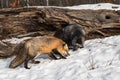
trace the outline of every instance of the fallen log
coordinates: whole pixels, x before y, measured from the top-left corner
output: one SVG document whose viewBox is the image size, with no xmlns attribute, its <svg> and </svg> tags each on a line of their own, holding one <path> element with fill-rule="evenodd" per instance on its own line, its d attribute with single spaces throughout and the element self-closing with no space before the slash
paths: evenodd
<svg viewBox="0 0 120 80">
<path fill-rule="evenodd" d="M 86 39 L 101 38 L 114 35 L 120 35 L 120 11 L 106 10 L 73 10 L 61 8 L 49 7 L 44 7 L 40 8 L 34 7 L 28 8 L 11 8 L 1 9 L 0 12 L 0 40 L 15 37 L 19 38 L 26 37 L 46 35 L 53 35 L 55 31 L 61 29 L 70 24 L 77 23 L 83 26 L 85 26 L 84 27 L 86 34 Z M 13 51 L 14 45 L 11 44 L 9 45 L 6 44 L 1 41 L 0 44 L 0 53 L 9 53 Z"/>
<path fill-rule="evenodd" d="M 41 33 L 37 35 L 44 35 L 42 34 L 48 35 L 52 34 L 56 31 L 63 28 L 64 27 L 70 24 L 76 23 L 80 24 L 85 27 L 84 28 L 87 34 L 86 35 L 86 39 L 90 39 L 115 35 L 119 35 L 120 33 L 120 11 L 106 10 L 73 10 L 61 8 L 49 7 L 44 7 L 40 8 L 34 7 L 29 8 L 31 7 L 27 8 L 16 8 L 12 9 L 12 8 L 5 9 L 1 9 L 0 12 L 0 38 L 1 40 L 4 39 L 18 36 L 19 35 L 23 35 L 29 33 L 33 33 L 37 31 L 41 32 Z"/>
</svg>

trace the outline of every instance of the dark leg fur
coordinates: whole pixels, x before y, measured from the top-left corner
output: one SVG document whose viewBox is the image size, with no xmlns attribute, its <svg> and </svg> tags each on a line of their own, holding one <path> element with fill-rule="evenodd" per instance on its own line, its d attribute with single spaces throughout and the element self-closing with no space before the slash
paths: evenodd
<svg viewBox="0 0 120 80">
<path fill-rule="evenodd" d="M 55 56 L 55 55 L 59 55 L 61 60 L 62 57 L 62 59 L 66 59 L 66 57 L 61 54 L 55 49 L 54 49 L 52 54 Z"/>
<path fill-rule="evenodd" d="M 85 37 L 83 36 L 81 36 L 80 40 L 79 38 L 77 42 L 79 47 L 82 48 L 84 47 Z"/>
<path fill-rule="evenodd" d="M 65 59 L 67 58 L 61 55 L 62 60 L 63 59 Z"/>
<path fill-rule="evenodd" d="M 24 67 L 27 69 L 30 69 L 30 67 L 28 67 L 28 64 L 29 60 L 33 59 L 35 57 L 31 57 L 30 55 L 28 55 L 24 63 Z"/>
<path fill-rule="evenodd" d="M 32 63 L 37 64 L 41 63 L 39 62 L 41 61 L 35 61 L 34 59 L 30 61 L 32 61 Z"/>
<path fill-rule="evenodd" d="M 74 51 L 78 49 L 79 47 L 77 44 L 77 42 L 78 38 L 76 37 L 75 36 L 72 40 L 71 45 Z"/>
<path fill-rule="evenodd" d="M 77 50 L 79 48 L 83 48 L 81 44 L 76 43 L 73 47 L 73 51 Z"/>
<path fill-rule="evenodd" d="M 49 55 L 50 57 L 56 60 L 59 58 L 56 58 L 56 57 L 53 52 L 50 54 Z"/>
<path fill-rule="evenodd" d="M 82 35 L 81 40 L 82 47 L 84 47 L 85 37 L 83 36 Z"/>
<path fill-rule="evenodd" d="M 80 36 L 82 37 L 78 39 L 77 37 L 74 37 L 72 41 L 72 46 L 73 50 L 77 50 L 79 48 L 83 48 L 84 47 L 84 43 L 85 39 L 84 36 Z"/>
</svg>

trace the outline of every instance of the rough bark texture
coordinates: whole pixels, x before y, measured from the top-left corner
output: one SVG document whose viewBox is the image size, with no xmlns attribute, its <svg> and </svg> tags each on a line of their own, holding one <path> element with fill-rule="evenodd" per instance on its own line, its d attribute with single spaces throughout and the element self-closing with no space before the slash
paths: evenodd
<svg viewBox="0 0 120 80">
<path fill-rule="evenodd" d="M 75 23 L 77 23 L 83 26 L 85 26 L 84 27 L 86 34 L 86 39 L 101 38 L 114 35 L 119 35 L 120 33 L 120 11 L 104 10 L 73 10 L 57 8 L 53 8 L 48 7 L 50 8 L 26 8 L 2 9 L 0 11 L 0 40 L 13 37 L 17 37 L 19 38 L 27 36 L 32 36 L 49 35 L 53 35 L 55 31 L 61 29 L 67 25 Z M 0 41 L 0 53 L 11 54 L 12 51 L 14 47 L 14 45 L 10 44 L 2 43 L 4 42 Z"/>
<path fill-rule="evenodd" d="M 120 11 L 106 10 L 74 10 L 58 8 L 48 7 L 50 8 L 37 8 L 33 7 L 35 8 L 26 8 L 2 9 L 0 11 L 0 40 L 13 37 L 18 37 L 18 38 L 26 36 L 30 36 L 47 35 L 53 35 L 55 31 L 61 29 L 67 25 L 75 23 L 78 23 L 85 27 L 84 28 L 87 34 L 86 35 L 86 39 L 101 38 L 114 35 L 119 35 L 120 33 Z"/>
<path fill-rule="evenodd" d="M 35 34 L 40 35 L 44 35 L 44 34 L 48 35 L 52 35 L 53 33 L 59 29 L 61 29 L 67 25 L 69 24 L 78 23 L 84 26 L 86 33 L 87 33 L 86 38 L 89 39 L 100 37 L 104 37 L 114 35 L 120 34 L 120 11 L 104 10 L 72 10 L 57 8 L 16 8 L 14 9 L 4 9 L 0 10 L 0 39 L 10 38 L 12 37 L 16 37 L 19 35 L 28 33 L 35 32 Z"/>
</svg>

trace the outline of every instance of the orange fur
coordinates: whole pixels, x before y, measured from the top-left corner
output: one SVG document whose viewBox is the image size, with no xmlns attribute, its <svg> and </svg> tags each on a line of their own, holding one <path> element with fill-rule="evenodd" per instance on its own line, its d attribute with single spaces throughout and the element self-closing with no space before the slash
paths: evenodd
<svg viewBox="0 0 120 80">
<path fill-rule="evenodd" d="M 38 37 L 32 38 L 28 40 L 24 41 L 19 44 L 19 46 L 22 45 L 22 47 L 19 47 L 18 54 L 14 60 L 10 63 L 10 68 L 14 68 L 18 66 L 24 62 L 25 62 L 24 65 L 25 68 L 29 68 L 27 66 L 27 64 L 29 60 L 34 60 L 32 59 L 38 55 L 44 54 L 48 54 L 51 58 L 53 52 L 51 52 L 55 49 L 63 56 L 67 56 L 69 55 L 68 51 L 68 47 L 66 43 L 60 39 L 53 37 L 48 36 L 44 36 L 42 37 Z"/>
</svg>

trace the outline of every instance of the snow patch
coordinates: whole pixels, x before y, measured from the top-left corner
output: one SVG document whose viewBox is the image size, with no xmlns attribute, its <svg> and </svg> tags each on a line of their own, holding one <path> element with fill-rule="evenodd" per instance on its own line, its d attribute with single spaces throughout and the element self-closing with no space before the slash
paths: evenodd
<svg viewBox="0 0 120 80">
<path fill-rule="evenodd" d="M 29 63 L 29 66 L 31 66 L 31 69 L 28 70 L 23 67 L 23 65 L 20 66 L 14 69 L 12 69 L 8 68 L 9 64 L 13 58 L 4 59 L 0 59 L 0 80 L 119 80 L 120 76 L 120 54 L 120 36 L 111 36 L 113 37 L 109 37 L 101 39 L 97 39 L 89 40 L 85 41 L 85 47 L 77 50 L 78 51 L 74 51 L 70 50 L 69 53 L 71 54 L 67 59 L 53 60 L 48 58 L 44 58 L 40 57 L 36 59 L 41 61 L 41 63 L 39 64 L 35 64 Z"/>
<path fill-rule="evenodd" d="M 51 6 L 33 6 L 31 7 L 44 8 L 51 8 L 49 7 L 53 8 L 57 8 L 70 9 L 78 10 L 85 9 L 98 10 L 102 9 L 111 10 L 117 10 L 115 11 L 120 10 L 120 5 L 108 3 L 99 3 L 97 4 L 86 4 L 82 5 L 70 6 L 65 7 Z"/>
<path fill-rule="evenodd" d="M 79 9 L 77 10 L 82 9 L 88 9 L 97 10 L 102 9 L 115 10 L 120 10 L 120 5 L 113 4 L 109 3 L 100 3 L 96 4 L 91 4 L 81 5 L 69 7 L 67 7 L 65 8 L 72 9 Z"/>
</svg>

